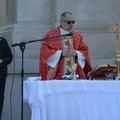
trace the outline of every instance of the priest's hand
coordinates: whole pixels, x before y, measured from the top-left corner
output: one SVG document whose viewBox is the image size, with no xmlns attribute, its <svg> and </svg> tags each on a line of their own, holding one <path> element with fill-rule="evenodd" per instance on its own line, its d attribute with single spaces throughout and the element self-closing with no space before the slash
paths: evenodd
<svg viewBox="0 0 120 120">
<path fill-rule="evenodd" d="M 62 51 L 62 56 L 76 56 L 76 51 L 73 49 L 66 49 Z"/>
</svg>

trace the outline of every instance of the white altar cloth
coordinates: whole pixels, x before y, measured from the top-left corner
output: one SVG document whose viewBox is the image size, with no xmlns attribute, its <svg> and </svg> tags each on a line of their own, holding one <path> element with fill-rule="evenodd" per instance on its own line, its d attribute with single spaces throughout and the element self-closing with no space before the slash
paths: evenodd
<svg viewBox="0 0 120 120">
<path fill-rule="evenodd" d="M 50 81 L 24 81 L 24 97 L 23 95 L 24 100 L 28 102 L 31 108 L 32 113 L 31 120 L 120 120 L 120 81 L 110 80 L 105 81 L 101 80 L 101 81 L 96 80 L 90 81 L 92 80 L 69 80 L 71 81 L 65 80 L 52 80 Z"/>
</svg>

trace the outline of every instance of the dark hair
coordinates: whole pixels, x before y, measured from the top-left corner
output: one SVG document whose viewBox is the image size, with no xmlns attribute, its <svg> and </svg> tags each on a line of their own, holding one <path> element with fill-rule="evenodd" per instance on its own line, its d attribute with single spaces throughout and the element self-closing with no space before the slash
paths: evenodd
<svg viewBox="0 0 120 120">
<path fill-rule="evenodd" d="M 61 21 L 65 21 L 66 17 L 67 14 L 71 15 L 73 14 L 69 12 L 65 12 L 61 14 L 60 19 Z"/>
</svg>

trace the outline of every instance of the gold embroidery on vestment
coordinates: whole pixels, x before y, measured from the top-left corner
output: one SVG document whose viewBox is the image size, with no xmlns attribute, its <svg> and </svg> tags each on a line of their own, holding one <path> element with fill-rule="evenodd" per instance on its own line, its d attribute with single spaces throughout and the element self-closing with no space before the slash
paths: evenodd
<svg viewBox="0 0 120 120">
<path fill-rule="evenodd" d="M 75 57 L 73 56 L 65 56 L 64 59 L 64 68 L 63 75 L 72 75 L 73 74 L 72 65 L 75 61 Z M 63 49 L 74 49 L 73 44 L 73 38 L 71 36 L 67 36 L 67 37 L 62 38 Z"/>
</svg>

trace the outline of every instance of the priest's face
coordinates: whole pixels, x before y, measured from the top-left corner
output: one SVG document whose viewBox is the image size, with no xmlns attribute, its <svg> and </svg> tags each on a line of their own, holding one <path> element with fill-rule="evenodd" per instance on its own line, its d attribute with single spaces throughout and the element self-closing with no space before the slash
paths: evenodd
<svg viewBox="0 0 120 120">
<path fill-rule="evenodd" d="M 63 29 L 69 32 L 72 31 L 73 27 L 74 22 L 75 24 L 74 17 L 72 15 L 68 14 L 66 14 L 66 17 L 64 21 L 61 21 L 61 23 L 62 29 Z"/>
</svg>

